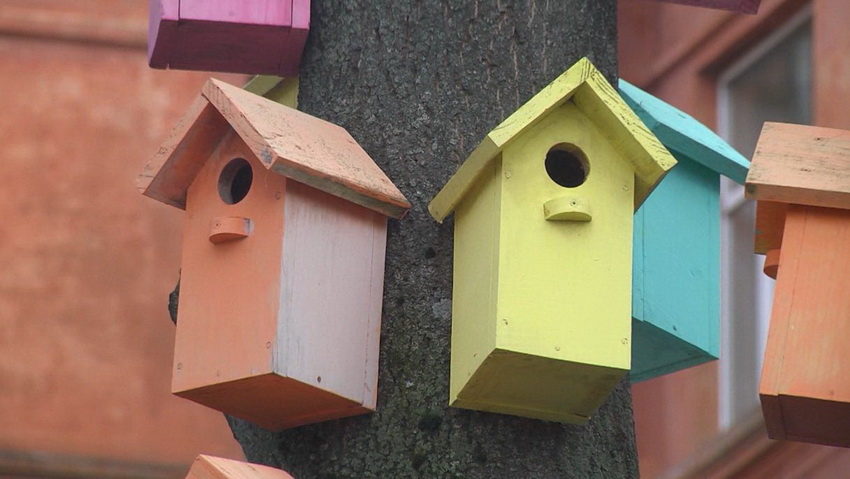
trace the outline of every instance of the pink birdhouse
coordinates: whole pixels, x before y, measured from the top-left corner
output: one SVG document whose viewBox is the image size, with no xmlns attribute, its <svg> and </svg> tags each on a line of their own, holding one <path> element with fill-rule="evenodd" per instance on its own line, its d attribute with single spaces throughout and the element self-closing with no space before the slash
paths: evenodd
<svg viewBox="0 0 850 479">
<path fill-rule="evenodd" d="M 266 74 L 296 77 L 309 27 L 310 0 L 149 0 L 148 58 L 151 67 L 163 69 L 196 70 L 252 74 Z"/>
<path fill-rule="evenodd" d="M 668 3 L 674 3 L 693 6 L 726 10 L 741 13 L 756 14 L 762 0 L 659 0 Z"/>
</svg>

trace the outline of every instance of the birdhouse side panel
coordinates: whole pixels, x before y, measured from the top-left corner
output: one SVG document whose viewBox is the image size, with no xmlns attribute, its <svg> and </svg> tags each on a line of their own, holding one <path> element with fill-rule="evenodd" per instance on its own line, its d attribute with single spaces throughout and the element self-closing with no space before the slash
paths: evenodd
<svg viewBox="0 0 850 479">
<path fill-rule="evenodd" d="M 702 361 L 716 359 L 719 353 L 720 281 L 720 234 L 719 175 L 700 164 L 690 161 L 679 161 L 635 215 L 634 254 L 632 311 L 634 320 L 648 323 L 667 333 L 656 338 L 639 337 L 636 332 L 655 333 L 653 328 L 634 328 L 632 375 L 645 378 L 667 373 L 693 364 L 695 349 L 702 352 Z M 659 363 L 663 359 L 671 364 Z"/>
<path fill-rule="evenodd" d="M 501 349 L 622 370 L 629 370 L 631 350 L 631 269 L 634 172 L 593 123 L 569 101 L 557 109 L 506 148 L 503 154 L 499 280 L 497 347 Z M 576 186 L 568 186 L 576 171 L 583 171 Z M 545 206 L 553 204 L 565 211 L 547 212 Z M 564 220 L 546 220 L 550 213 Z"/>
<path fill-rule="evenodd" d="M 454 273 L 452 303 L 452 318 L 450 403 L 454 403 L 463 389 L 482 363 L 495 348 L 496 340 L 496 299 L 498 279 L 498 266 L 499 248 L 501 161 L 497 159 L 489 163 L 455 210 L 454 239 Z"/>
<path fill-rule="evenodd" d="M 303 184 L 289 181 L 286 194 L 286 232 L 283 238 L 281 309 L 277 335 L 282 339 L 275 354 L 275 369 L 278 373 L 370 407 L 375 407 L 386 240 L 386 216 Z"/>
<path fill-rule="evenodd" d="M 267 171 L 238 136 L 231 131 L 210 157 L 188 190 L 184 236 L 181 285 L 181 296 L 176 337 L 173 388 L 174 392 L 270 373 L 272 366 L 272 353 L 276 339 L 276 326 L 280 294 L 280 269 L 282 254 L 284 200 L 286 179 Z M 247 225 L 248 236 L 240 239 L 236 232 L 221 231 L 220 224 Z M 242 199 L 234 204 L 228 204 L 219 192 L 232 193 L 246 193 Z M 230 240 L 213 243 L 212 238 L 228 237 L 233 234 Z M 246 192 L 245 178 L 252 176 Z M 241 171 L 241 182 L 233 175 Z"/>
<path fill-rule="evenodd" d="M 846 380 L 846 370 L 850 360 L 850 351 L 843 342 L 850 334 L 850 321 L 846 320 L 850 307 L 850 247 L 850 211 L 836 209 L 790 205 L 787 213 L 760 389 L 763 403 L 777 405 L 772 411 L 765 409 L 765 416 L 771 436 L 783 431 L 788 436 L 808 437 L 808 441 L 850 445 L 850 384 Z M 828 437 L 838 420 L 843 420 L 840 436 Z M 840 404 L 841 414 L 834 414 L 835 404 Z M 808 401 L 788 399 L 802 398 Z"/>
</svg>

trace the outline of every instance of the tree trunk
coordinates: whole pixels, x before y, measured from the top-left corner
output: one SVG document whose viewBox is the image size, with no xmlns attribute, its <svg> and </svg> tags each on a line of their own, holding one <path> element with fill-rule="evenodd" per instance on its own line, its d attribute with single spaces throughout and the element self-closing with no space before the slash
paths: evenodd
<svg viewBox="0 0 850 479">
<path fill-rule="evenodd" d="M 284 468 L 298 478 L 468 478 L 637 477 L 637 460 L 628 380 L 624 380 L 587 426 L 572 426 L 448 407 L 451 307 L 453 221 L 440 225 L 427 214 L 426 205 L 491 129 L 581 57 L 588 56 L 613 84 L 616 78 L 616 0 L 435 1 L 345 0 L 313 0 L 311 30 L 300 77 L 299 109 L 345 127 L 414 204 L 405 220 L 389 222 L 377 413 L 273 433 L 231 417 L 230 423 L 249 460 Z"/>
</svg>

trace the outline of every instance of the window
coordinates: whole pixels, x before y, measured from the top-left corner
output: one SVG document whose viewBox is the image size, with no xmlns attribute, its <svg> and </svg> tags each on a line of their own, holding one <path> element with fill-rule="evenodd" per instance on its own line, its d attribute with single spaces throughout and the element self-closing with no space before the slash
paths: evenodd
<svg viewBox="0 0 850 479">
<path fill-rule="evenodd" d="M 722 308 L 721 359 L 719 363 L 719 426 L 723 431 L 758 409 L 758 387 L 772 301 L 773 281 L 762 273 L 763 257 L 753 254 L 755 203 L 743 197 L 743 187 L 723 178 L 721 183 L 722 279 Z M 721 136 L 746 157 L 751 159 L 764 121 L 811 124 L 811 9 L 807 8 L 733 65 L 720 77 L 718 88 L 718 123 Z"/>
</svg>

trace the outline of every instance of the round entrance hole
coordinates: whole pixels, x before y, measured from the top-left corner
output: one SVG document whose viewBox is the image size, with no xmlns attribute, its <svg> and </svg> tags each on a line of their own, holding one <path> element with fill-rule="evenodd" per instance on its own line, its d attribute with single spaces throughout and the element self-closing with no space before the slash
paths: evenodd
<svg viewBox="0 0 850 479">
<path fill-rule="evenodd" d="M 563 143 L 552 147 L 548 152 L 545 159 L 545 169 L 550 178 L 556 183 L 561 186 L 571 188 L 582 185 L 585 181 L 589 173 L 589 163 L 583 151 L 578 147 L 572 144 Z"/>
<path fill-rule="evenodd" d="M 236 204 L 243 200 L 247 195 L 251 187 L 253 176 L 252 169 L 248 161 L 242 158 L 235 158 L 228 163 L 223 169 L 220 175 L 218 183 L 218 191 L 221 198 L 227 204 Z"/>
</svg>

